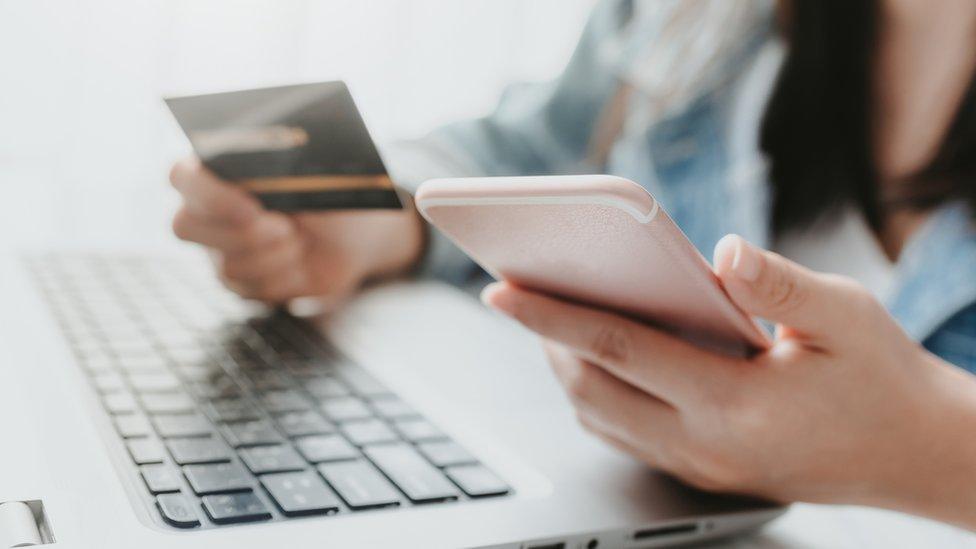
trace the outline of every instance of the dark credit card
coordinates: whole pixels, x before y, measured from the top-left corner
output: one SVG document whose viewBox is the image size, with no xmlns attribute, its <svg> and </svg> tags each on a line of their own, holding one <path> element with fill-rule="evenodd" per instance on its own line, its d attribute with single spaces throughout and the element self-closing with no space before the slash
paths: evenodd
<svg viewBox="0 0 976 549">
<path fill-rule="evenodd" d="M 347 87 L 343 82 L 336 81 L 192 96 L 167 98 L 166 102 L 204 164 L 221 178 L 234 182 L 254 193 L 267 208 L 284 211 L 402 207 L 391 180 Z"/>
</svg>

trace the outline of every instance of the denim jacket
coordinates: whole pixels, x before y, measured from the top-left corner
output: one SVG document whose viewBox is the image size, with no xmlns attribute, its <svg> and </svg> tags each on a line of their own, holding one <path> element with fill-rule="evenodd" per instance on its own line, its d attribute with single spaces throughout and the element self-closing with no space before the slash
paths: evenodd
<svg viewBox="0 0 976 549">
<path fill-rule="evenodd" d="M 436 131 L 418 142 L 396 146 L 383 151 L 395 178 L 408 187 L 424 179 L 445 176 L 613 173 L 641 183 L 656 197 L 699 250 L 708 257 L 718 239 L 732 231 L 759 245 L 769 247 L 770 200 L 764 160 L 757 147 L 759 120 L 784 50 L 774 33 L 770 12 L 746 22 L 733 45 L 724 44 L 722 55 L 710 60 L 707 77 L 678 103 L 647 113 L 654 100 L 639 88 L 626 98 L 627 122 L 598 163 L 592 160 L 592 137 L 611 100 L 634 71 L 641 55 L 650 50 L 672 47 L 664 36 L 662 18 L 682 4 L 681 0 L 655 0 L 652 13 L 634 22 L 632 0 L 605 0 L 596 6 L 568 65 L 560 77 L 551 83 L 516 86 L 507 90 L 494 113 L 486 118 L 454 124 Z M 885 306 L 910 336 L 943 359 L 976 373 L 976 231 L 970 210 L 962 203 L 949 203 L 934 213 L 909 241 L 896 264 L 895 288 Z M 477 268 L 443 236 L 433 233 L 425 273 L 461 284 L 476 276 Z"/>
</svg>

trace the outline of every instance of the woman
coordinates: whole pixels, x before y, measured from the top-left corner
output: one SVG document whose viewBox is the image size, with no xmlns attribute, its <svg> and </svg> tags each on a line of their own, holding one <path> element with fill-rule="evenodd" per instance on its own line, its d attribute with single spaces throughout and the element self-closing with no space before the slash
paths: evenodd
<svg viewBox="0 0 976 549">
<path fill-rule="evenodd" d="M 606 0 L 596 8 L 570 64 L 556 83 L 511 90 L 492 117 L 447 127 L 419 143 L 389 151 L 395 177 L 407 183 L 434 176 L 609 172 L 646 184 L 701 250 L 715 249 L 714 267 L 733 300 L 749 313 L 778 324 L 773 349 L 749 360 L 720 357 L 623 318 L 495 283 L 483 292 L 484 301 L 538 332 L 584 426 L 609 443 L 702 489 L 759 495 L 777 500 L 867 504 L 912 512 L 975 529 L 976 444 L 968 429 L 976 420 L 976 380 L 963 370 L 976 370 L 976 178 L 976 4 L 966 0 L 895 0 L 746 2 Z M 471 263 L 436 233 L 429 234 L 415 211 L 285 215 L 261 210 L 252 198 L 212 176 L 193 160 L 175 165 L 170 178 L 186 202 L 173 223 L 178 236 L 212 248 L 224 283 L 241 294 L 275 303 L 302 295 L 345 297 L 367 280 L 418 270 L 463 283 L 476 275 Z"/>
</svg>

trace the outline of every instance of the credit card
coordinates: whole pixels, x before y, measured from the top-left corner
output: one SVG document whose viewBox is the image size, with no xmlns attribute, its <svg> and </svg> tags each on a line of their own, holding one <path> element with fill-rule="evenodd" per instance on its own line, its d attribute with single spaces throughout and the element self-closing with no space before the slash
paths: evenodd
<svg viewBox="0 0 976 549">
<path fill-rule="evenodd" d="M 283 211 L 379 208 L 402 208 L 401 203 L 382 160 L 345 83 L 333 81 L 202 95 L 165 98 L 166 103 L 204 164 L 217 175 L 254 193 L 266 208 Z"/>
</svg>

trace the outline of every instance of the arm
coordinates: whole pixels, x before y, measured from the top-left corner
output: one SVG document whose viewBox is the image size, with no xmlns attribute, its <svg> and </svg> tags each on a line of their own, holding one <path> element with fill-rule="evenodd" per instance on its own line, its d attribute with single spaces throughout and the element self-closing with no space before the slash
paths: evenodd
<svg viewBox="0 0 976 549">
<path fill-rule="evenodd" d="M 618 84 L 614 66 L 600 55 L 601 44 L 618 32 L 623 24 L 622 2 L 604 0 L 594 9 L 571 59 L 561 75 L 554 82 L 513 86 L 505 92 L 495 111 L 485 118 L 456 123 L 437 130 L 419 141 L 396 144 L 383 152 L 396 181 L 412 192 L 423 180 L 439 177 L 489 176 L 570 173 L 582 171 L 591 132 L 601 109 Z M 462 282 L 475 271 L 473 263 L 442 235 L 431 229 L 426 260 L 423 267 L 425 273 L 457 283 Z"/>
<path fill-rule="evenodd" d="M 976 530 L 976 440 L 970 435 L 976 416 L 976 379 L 924 350 L 907 336 L 875 299 L 864 288 L 844 278 L 814 273 L 735 238 L 725 238 L 716 248 L 715 269 L 732 299 L 747 312 L 779 323 L 773 348 L 747 359 L 714 355 L 661 332 L 610 313 L 569 304 L 504 285 L 495 285 L 485 292 L 485 301 L 543 335 L 553 369 L 567 390 L 583 425 L 605 441 L 702 489 L 755 495 L 775 500 L 872 505 L 919 514 Z"/>
<path fill-rule="evenodd" d="M 364 281 L 408 272 L 419 263 L 421 272 L 461 284 L 476 272 L 473 263 L 445 237 L 426 227 L 408 200 L 403 211 L 371 211 L 303 212 L 289 215 L 265 210 L 246 192 L 215 177 L 194 158 L 174 165 L 170 181 L 183 197 L 184 204 L 173 220 L 174 231 L 180 238 L 207 246 L 225 285 L 243 296 L 278 304 L 302 296 L 324 297 L 333 303 L 353 294 Z M 607 0 L 595 9 L 570 64 L 559 79 L 552 83 L 515 88 L 506 93 L 495 114 L 484 119 L 456 124 L 435 132 L 422 142 L 384 150 L 384 158 L 398 183 L 412 190 L 424 179 L 435 177 L 567 170 L 582 158 L 591 122 L 612 82 L 612 73 L 597 63 L 595 50 L 604 35 L 613 32 L 621 2 Z"/>
<path fill-rule="evenodd" d="M 183 196 L 184 206 L 172 221 L 177 236 L 207 246 L 225 285 L 244 296 L 279 303 L 301 296 L 322 296 L 334 302 L 354 293 L 367 280 L 411 272 L 419 262 L 421 272 L 461 284 L 476 272 L 473 263 L 445 237 L 426 227 L 410 203 L 402 211 L 340 212 L 305 212 L 289 215 L 263 210 L 248 194 L 215 177 L 194 159 L 174 165 L 170 181 Z M 612 68 L 599 60 L 598 48 L 605 38 L 618 30 L 625 21 L 621 9 L 627 2 L 606 0 L 595 8 L 574 56 L 562 76 L 553 83 L 513 88 L 504 97 L 495 114 L 487 118 L 448 126 L 419 143 L 382 151 L 395 181 L 411 190 L 428 177 L 572 171 L 582 160 L 591 126 L 615 80 Z"/>
</svg>

